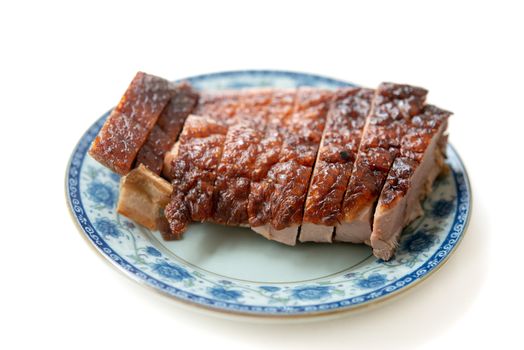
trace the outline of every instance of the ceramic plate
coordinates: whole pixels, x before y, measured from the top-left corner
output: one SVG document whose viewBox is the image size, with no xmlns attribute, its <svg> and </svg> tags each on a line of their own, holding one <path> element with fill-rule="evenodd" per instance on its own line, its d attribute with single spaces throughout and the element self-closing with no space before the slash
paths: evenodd
<svg viewBox="0 0 524 350">
<path fill-rule="evenodd" d="M 100 253 L 130 277 L 181 301 L 219 311 L 260 316 L 294 316 L 317 315 L 356 308 L 391 296 L 418 282 L 437 269 L 455 249 L 464 233 L 470 210 L 470 189 L 465 169 L 455 150 L 448 145 L 447 154 L 451 172 L 437 180 L 431 195 L 424 203 L 425 215 L 405 229 L 395 258 L 387 262 L 375 258 L 368 246 L 348 244 L 320 244 L 308 243 L 290 247 L 268 240 L 244 228 L 231 228 L 210 224 L 193 224 L 180 241 L 164 242 L 159 233 L 147 230 L 115 212 L 119 189 L 119 176 L 98 164 L 86 152 L 108 115 L 108 111 L 83 135 L 74 151 L 67 169 L 66 190 L 70 208 L 82 232 Z M 234 89 L 265 86 L 278 87 L 315 86 L 333 88 L 352 84 L 315 75 L 277 71 L 235 71 L 198 76 L 187 79 L 198 89 Z"/>
</svg>

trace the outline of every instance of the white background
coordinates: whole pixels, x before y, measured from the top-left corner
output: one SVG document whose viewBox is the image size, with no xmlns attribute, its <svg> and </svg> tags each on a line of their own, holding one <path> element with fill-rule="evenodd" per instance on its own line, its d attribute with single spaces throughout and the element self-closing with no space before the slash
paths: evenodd
<svg viewBox="0 0 524 350">
<path fill-rule="evenodd" d="M 523 348 L 522 334 L 524 229 L 522 225 L 524 116 L 524 11 L 514 2 L 384 2 L 290 2 L 265 0 L 260 2 L 192 1 L 138 4 L 87 1 L 82 5 L 49 1 L 0 3 L 0 181 L 1 230 L 0 348 L 154 348 L 282 349 L 294 346 L 304 349 L 440 348 Z M 174 302 L 138 285 L 104 262 L 81 237 L 68 214 L 64 193 L 64 175 L 68 157 L 79 137 L 104 111 L 116 104 L 137 69 L 172 79 L 214 71 L 258 68 L 302 71 L 330 76 L 373 87 L 383 80 L 417 84 L 430 89 L 430 101 L 455 112 L 450 125 L 450 139 L 465 161 L 472 180 L 474 199 L 473 215 L 467 235 L 451 260 L 430 279 L 397 299 L 373 309 L 334 320 L 304 324 L 257 324 L 219 319 L 181 308 Z"/>
</svg>

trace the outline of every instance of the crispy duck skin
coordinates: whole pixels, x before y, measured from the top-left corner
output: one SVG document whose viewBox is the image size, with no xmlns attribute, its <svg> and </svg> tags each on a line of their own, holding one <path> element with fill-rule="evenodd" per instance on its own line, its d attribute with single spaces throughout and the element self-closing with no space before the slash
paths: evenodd
<svg viewBox="0 0 524 350">
<path fill-rule="evenodd" d="M 230 127 L 226 136 L 223 153 L 220 163 L 217 170 L 217 176 L 214 187 L 214 193 L 213 197 L 214 205 L 213 221 L 221 224 L 232 225 L 248 225 L 248 213 L 247 209 L 250 189 L 250 184 L 251 176 L 258 151 L 258 144 L 261 140 L 263 136 L 262 132 L 242 123 Z"/>
<path fill-rule="evenodd" d="M 329 110 L 325 127 L 309 189 L 305 205 L 303 221 L 300 234 L 300 241 L 331 242 L 333 230 L 340 213 L 342 202 L 358 149 L 365 120 L 369 112 L 374 91 L 370 89 L 358 88 L 344 88 L 336 91 L 333 101 Z"/>
<path fill-rule="evenodd" d="M 172 93 L 172 97 L 160 115 L 150 134 L 149 134 L 145 143 L 137 154 L 136 165 L 143 164 L 157 174 L 161 174 L 164 162 L 164 155 L 171 149 L 181 130 L 187 117 L 193 110 L 198 100 L 198 94 L 187 82 L 183 82 L 175 86 Z"/>
<path fill-rule="evenodd" d="M 200 217 L 200 220 L 212 221 L 232 225 L 247 225 L 247 208 L 250 185 L 251 172 L 248 170 L 253 168 L 259 146 L 252 143 L 257 137 L 261 138 L 261 129 L 265 127 L 267 117 L 269 113 L 274 90 L 268 89 L 250 89 L 250 90 L 203 93 L 194 111 L 205 116 L 209 116 L 222 125 L 231 127 L 226 137 L 220 162 L 216 170 L 216 179 L 213 185 L 213 208 L 209 217 Z M 179 153 L 185 149 L 179 149 L 179 145 L 175 144 L 170 152 L 166 153 L 164 160 L 165 168 L 163 172 L 166 178 L 172 179 L 171 166 Z"/>
<path fill-rule="evenodd" d="M 273 95 L 276 94 L 282 93 L 282 90 L 262 88 L 258 88 L 254 89 L 241 90 L 240 100 L 238 106 L 235 111 L 234 117 L 232 123 L 236 124 L 241 123 L 255 130 L 263 131 L 266 129 L 270 111 L 272 107 Z"/>
<path fill-rule="evenodd" d="M 117 106 L 112 112 L 92 144 L 89 154 L 100 163 L 117 173 L 124 175 L 131 170 L 137 154 L 149 135 L 161 113 L 171 97 L 173 87 L 167 80 L 140 72 L 138 72 L 131 83 Z"/>
<path fill-rule="evenodd" d="M 375 204 L 380 194 L 382 187 L 395 158 L 399 154 L 400 142 L 407 129 L 412 118 L 421 112 L 428 92 L 424 89 L 407 85 L 387 83 L 382 83 L 375 93 L 370 114 L 367 117 L 358 153 L 344 198 L 341 215 L 335 233 L 335 240 L 357 243 L 369 242 Z"/>
<path fill-rule="evenodd" d="M 269 222 L 271 213 L 270 208 L 270 197 L 273 190 L 273 181 L 268 175 L 272 166 L 278 162 L 280 150 L 282 143 L 282 126 L 292 114 L 296 96 L 296 90 L 289 90 L 287 91 L 275 91 L 272 97 L 271 102 L 268 108 L 268 117 L 267 124 L 264 135 L 258 146 L 257 157 L 254 164 L 250 186 L 250 190 L 248 202 L 248 209 L 249 225 L 253 228 L 264 225 Z"/>
<path fill-rule="evenodd" d="M 237 91 L 226 91 L 224 92 L 202 92 L 192 113 L 194 116 L 198 116 L 211 118 L 214 122 L 226 126 L 234 124 L 235 117 L 235 113 L 239 106 L 242 93 Z M 173 180 L 172 175 L 173 174 L 172 167 L 173 163 L 178 153 L 178 141 L 164 155 L 162 175 L 169 180 Z"/>
<path fill-rule="evenodd" d="M 222 153 L 227 127 L 211 118 L 190 115 L 186 121 L 178 142 L 178 151 L 176 157 L 172 160 L 171 174 L 173 189 L 170 202 L 165 209 L 165 214 L 170 226 L 171 235 L 165 235 L 165 239 L 179 239 L 191 221 L 204 221 L 212 216 L 214 183 L 216 178 L 216 172 Z"/>
<path fill-rule="evenodd" d="M 325 124 L 327 112 L 333 95 L 332 91 L 307 88 L 300 88 L 297 93 L 297 100 L 294 111 L 287 124 L 282 148 L 279 157 L 279 162 L 271 169 L 272 177 L 275 181 L 275 188 L 271 198 L 271 225 L 276 230 L 281 230 L 288 227 L 301 224 L 304 206 L 310 179 Z"/>
<path fill-rule="evenodd" d="M 330 91 L 307 88 L 300 88 L 295 94 L 293 108 L 288 108 L 292 105 L 287 103 L 277 108 L 285 113 L 275 113 L 269 119 L 265 137 L 261 143 L 262 152 L 253 176 L 254 180 L 251 185 L 251 190 L 248 207 L 249 221 L 251 228 L 267 238 L 291 245 L 296 244 L 296 237 L 302 218 L 304 204 L 310 177 L 325 121 L 325 117 L 332 94 Z M 281 101 L 290 101 L 289 97 Z"/>
<path fill-rule="evenodd" d="M 285 244 L 295 245 L 299 226 L 301 224 L 305 199 L 313 166 L 320 141 L 330 100 L 333 94 L 331 91 L 307 88 L 298 88 L 292 113 L 282 121 L 274 120 L 274 125 L 270 126 L 265 149 L 271 148 L 272 162 L 264 170 L 267 175 L 263 175 L 262 180 L 254 182 L 251 187 L 250 200 L 250 225 L 252 229 L 269 239 L 275 240 Z"/>
<path fill-rule="evenodd" d="M 400 153 L 393 163 L 381 193 L 374 216 L 373 229 L 370 240 L 374 255 L 384 260 L 389 260 L 395 252 L 402 229 L 417 217 L 423 214 L 421 202 L 430 191 L 433 183 L 444 167 L 444 156 L 447 137 L 444 133 L 447 126 L 447 121 L 451 113 L 430 105 L 426 105 L 422 113 L 412 118 L 409 128 L 401 141 Z"/>
<path fill-rule="evenodd" d="M 202 92 L 195 108 L 192 113 L 194 115 L 209 117 L 227 125 L 234 124 L 237 120 L 235 116 L 237 110 L 240 106 L 240 100 L 243 94 L 239 91 L 229 90 L 231 91 L 209 92 Z"/>
<path fill-rule="evenodd" d="M 210 217 L 200 217 L 200 221 L 211 221 L 231 225 L 248 225 L 247 208 L 251 177 L 259 147 L 258 142 L 263 136 L 262 130 L 266 127 L 267 118 L 273 107 L 273 93 L 279 94 L 279 90 L 261 89 L 240 90 L 204 94 L 194 111 L 207 116 L 212 116 L 216 122 L 230 127 L 226 135 L 219 164 L 216 170 L 216 179 L 213 185 L 213 206 Z M 172 160 L 178 158 L 185 150 L 180 148 L 180 144 L 177 144 L 165 159 L 173 164 Z"/>
<path fill-rule="evenodd" d="M 239 121 L 229 128 L 224 145 L 222 157 L 217 170 L 217 178 L 215 182 L 213 199 L 214 203 L 213 216 L 213 222 L 229 225 L 248 225 L 248 202 L 252 175 L 259 150 L 259 143 L 263 138 L 272 99 L 272 90 L 246 90 L 242 95 L 234 116 Z"/>
</svg>

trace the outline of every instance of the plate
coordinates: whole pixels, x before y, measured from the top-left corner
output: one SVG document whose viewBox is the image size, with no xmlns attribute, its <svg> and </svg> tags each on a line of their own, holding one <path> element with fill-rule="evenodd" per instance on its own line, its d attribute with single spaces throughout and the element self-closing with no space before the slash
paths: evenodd
<svg viewBox="0 0 524 350">
<path fill-rule="evenodd" d="M 119 189 L 119 176 L 100 165 L 87 154 L 88 148 L 111 111 L 99 118 L 81 138 L 72 155 L 66 174 L 66 193 L 70 209 L 81 231 L 100 253 L 128 276 L 177 300 L 216 311 L 255 316 L 310 316 L 355 309 L 395 295 L 421 280 L 439 268 L 456 248 L 464 233 L 470 212 L 470 188 L 466 171 L 456 151 L 449 145 L 447 149 L 447 163 L 452 171 L 437 180 L 432 193 L 424 202 L 425 215 L 414 222 L 404 230 L 396 256 L 387 262 L 375 258 L 368 246 L 343 243 L 329 244 L 304 243 L 291 247 L 267 240 L 245 228 L 232 228 L 209 224 L 193 224 L 180 241 L 163 241 L 159 233 L 149 231 L 115 212 Z M 331 88 L 353 85 L 342 81 L 314 75 L 281 71 L 233 71 L 196 76 L 187 79 L 198 89 L 238 89 L 250 87 L 285 87 L 308 86 Z"/>
</svg>

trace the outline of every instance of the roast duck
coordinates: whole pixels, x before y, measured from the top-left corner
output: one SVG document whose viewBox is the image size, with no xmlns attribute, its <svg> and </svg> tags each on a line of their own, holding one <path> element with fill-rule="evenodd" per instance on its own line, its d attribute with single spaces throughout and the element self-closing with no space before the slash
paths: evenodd
<svg viewBox="0 0 524 350">
<path fill-rule="evenodd" d="M 371 246 L 376 257 L 388 261 L 394 254 L 403 228 L 423 213 L 421 203 L 431 190 L 433 182 L 446 168 L 445 161 L 447 119 L 452 113 L 426 103 L 427 89 L 403 84 L 383 83 L 376 88 L 346 87 L 333 90 L 305 87 L 290 89 L 253 89 L 222 91 L 195 91 L 188 82 L 175 83 L 139 71 L 93 142 L 89 154 L 102 164 L 122 176 L 118 212 L 151 229 L 159 229 L 166 240 L 180 239 L 191 222 L 211 222 L 226 225 L 247 227 L 269 239 L 293 246 L 299 241 L 364 243 Z"/>
</svg>

